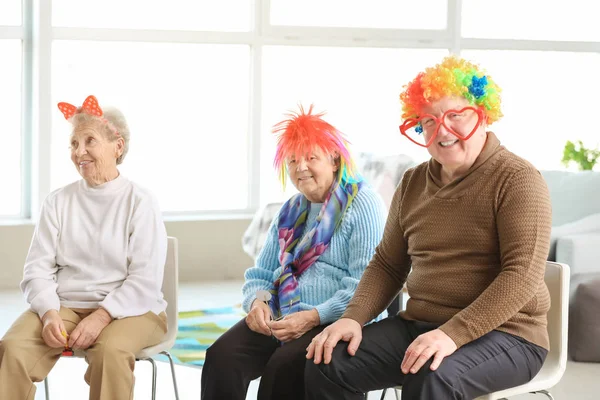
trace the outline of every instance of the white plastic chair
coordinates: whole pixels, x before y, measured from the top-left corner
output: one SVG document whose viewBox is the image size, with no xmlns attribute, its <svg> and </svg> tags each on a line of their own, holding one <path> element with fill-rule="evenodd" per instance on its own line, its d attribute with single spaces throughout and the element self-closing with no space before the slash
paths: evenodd
<svg viewBox="0 0 600 400">
<path fill-rule="evenodd" d="M 568 265 L 556 262 L 546 261 L 545 282 L 549 290 L 551 301 L 551 307 L 548 314 L 548 330 L 550 342 L 550 350 L 542 368 L 536 376 L 529 383 L 478 397 L 476 400 L 506 400 L 509 396 L 513 396 L 530 393 L 535 394 L 544 394 L 550 399 L 554 399 L 548 390 L 559 382 L 566 370 L 567 358 L 568 316 L 570 269 Z M 395 388 L 397 399 L 401 390 L 401 386 Z M 380 398 L 383 400 L 385 396 L 385 390 Z"/>
<path fill-rule="evenodd" d="M 162 342 L 154 346 L 143 349 L 136 356 L 136 361 L 146 360 L 152 364 L 152 399 L 155 400 L 156 396 L 156 382 L 157 370 L 155 362 L 152 357 L 157 355 L 162 354 L 168 357 L 171 369 L 175 398 L 179 400 L 178 390 L 175 372 L 174 363 L 168 350 L 171 349 L 176 339 L 178 331 L 178 308 L 177 304 L 178 296 L 178 243 L 176 238 L 172 237 L 168 237 L 168 243 L 167 256 L 164 273 L 162 291 L 165 299 L 168 303 L 166 312 L 167 317 L 168 332 Z M 48 380 L 47 376 L 44 382 L 46 396 L 46 400 L 50 400 Z M 76 351 L 74 356 L 82 358 L 86 356 L 84 351 Z"/>
</svg>

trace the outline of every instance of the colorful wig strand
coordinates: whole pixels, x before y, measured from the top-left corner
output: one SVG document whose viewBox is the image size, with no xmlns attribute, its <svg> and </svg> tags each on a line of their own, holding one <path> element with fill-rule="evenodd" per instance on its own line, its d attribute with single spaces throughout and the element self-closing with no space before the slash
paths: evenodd
<svg viewBox="0 0 600 400">
<path fill-rule="evenodd" d="M 306 113 L 303 107 L 299 105 L 299 112 L 291 112 L 287 114 L 289 118 L 274 125 L 273 132 L 277 137 L 277 145 L 274 164 L 284 188 L 288 173 L 286 159 L 294 156 L 309 155 L 316 146 L 328 155 L 339 155 L 339 167 L 338 180 L 350 183 L 355 183 L 361 180 L 356 171 L 356 167 L 348 148 L 349 143 L 341 132 L 327 122 L 322 119 L 323 113 L 313 114 L 313 104 Z"/>
<path fill-rule="evenodd" d="M 416 118 L 421 114 L 423 108 L 444 97 L 453 96 L 461 96 L 468 100 L 470 104 L 479 107 L 483 111 L 486 118 L 486 124 L 490 125 L 502 117 L 500 94 L 501 90 L 490 76 L 485 74 L 477 65 L 455 56 L 449 56 L 444 58 L 442 62 L 434 67 L 427 68 L 424 72 L 419 73 L 416 78 L 405 86 L 405 90 L 400 95 L 402 106 L 402 119 Z"/>
</svg>

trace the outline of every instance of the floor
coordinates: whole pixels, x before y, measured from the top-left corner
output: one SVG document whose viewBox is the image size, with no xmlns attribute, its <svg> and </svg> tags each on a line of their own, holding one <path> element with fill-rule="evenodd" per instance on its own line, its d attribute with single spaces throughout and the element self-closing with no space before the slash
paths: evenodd
<svg viewBox="0 0 600 400">
<path fill-rule="evenodd" d="M 240 302 L 240 293 L 241 281 L 226 281 L 180 285 L 180 310 L 189 310 L 235 304 Z M 555 400 L 597 400 L 600 396 L 600 363 L 596 364 L 569 362 L 564 376 L 560 383 L 551 390 Z M 81 359 L 61 359 L 49 376 L 51 400 L 87 399 L 88 387 L 82 378 L 87 364 Z M 0 291 L 0 338 L 12 323 L 27 307 L 19 291 Z M 184 400 L 198 400 L 200 396 L 200 385 L 201 369 L 183 366 L 176 366 L 176 372 L 179 389 L 179 399 Z M 138 361 L 135 372 L 136 378 L 135 399 L 151 399 L 151 372 L 150 363 Z M 175 398 L 168 364 L 158 362 L 157 400 L 170 400 Z M 542 395 L 523 395 L 510 398 L 512 400 L 545 399 Z M 256 399 L 257 382 L 252 382 L 246 399 Z M 43 384 L 39 384 L 35 400 L 45 400 Z M 369 399 L 379 399 L 381 392 L 369 393 Z M 390 390 L 385 399 L 395 399 L 394 393 Z"/>
</svg>

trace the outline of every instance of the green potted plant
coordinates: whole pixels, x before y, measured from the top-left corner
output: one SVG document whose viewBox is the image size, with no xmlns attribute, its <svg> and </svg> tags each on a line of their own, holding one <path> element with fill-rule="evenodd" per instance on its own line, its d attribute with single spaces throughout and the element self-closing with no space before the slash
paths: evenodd
<svg viewBox="0 0 600 400">
<path fill-rule="evenodd" d="M 563 153 L 562 163 L 567 167 L 572 160 L 577 163 L 580 170 L 592 170 L 600 157 L 600 150 L 596 149 L 588 149 L 584 147 L 583 142 L 579 140 L 575 143 L 567 140 Z"/>
</svg>

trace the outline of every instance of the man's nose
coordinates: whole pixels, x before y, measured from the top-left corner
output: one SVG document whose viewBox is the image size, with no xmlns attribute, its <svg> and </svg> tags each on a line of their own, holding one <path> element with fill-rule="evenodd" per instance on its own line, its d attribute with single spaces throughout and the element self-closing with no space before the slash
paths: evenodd
<svg viewBox="0 0 600 400">
<path fill-rule="evenodd" d="M 448 129 L 447 129 L 445 125 L 440 123 L 439 128 L 438 136 L 442 136 L 443 137 L 447 136 L 452 135 L 451 131 Z"/>
</svg>

